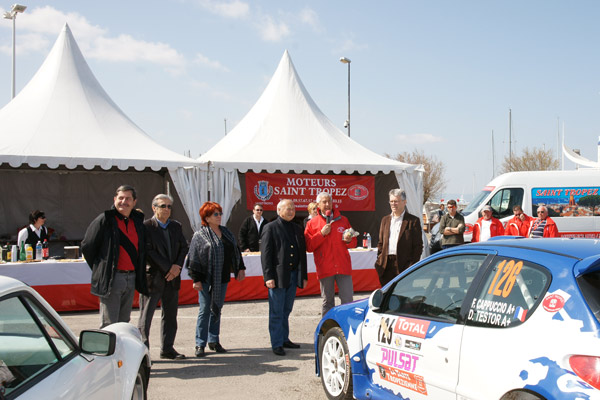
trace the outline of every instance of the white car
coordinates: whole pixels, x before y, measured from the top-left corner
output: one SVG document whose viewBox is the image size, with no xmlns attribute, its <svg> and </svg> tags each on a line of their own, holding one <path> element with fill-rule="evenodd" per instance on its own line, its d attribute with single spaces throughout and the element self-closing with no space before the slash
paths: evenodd
<svg viewBox="0 0 600 400">
<path fill-rule="evenodd" d="M 110 325 L 101 330 L 83 330 L 78 340 L 54 310 L 34 289 L 15 279 L 0 276 L 0 399 L 38 400 L 63 399 L 83 400 L 145 399 L 151 365 L 149 353 L 137 328 L 127 323 L 118 323 Z"/>
</svg>

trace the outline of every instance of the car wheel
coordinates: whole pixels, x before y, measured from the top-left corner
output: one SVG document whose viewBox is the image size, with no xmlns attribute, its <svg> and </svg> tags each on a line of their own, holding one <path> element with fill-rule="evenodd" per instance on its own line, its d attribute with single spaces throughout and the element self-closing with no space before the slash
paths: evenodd
<svg viewBox="0 0 600 400">
<path fill-rule="evenodd" d="M 336 326 L 328 331 L 322 341 L 319 350 L 319 356 L 321 367 L 321 377 L 322 383 L 328 398 L 333 400 L 352 399 L 353 396 L 350 357 L 347 344 L 342 330 Z"/>
<path fill-rule="evenodd" d="M 143 364 L 141 364 L 137 374 L 132 393 L 132 400 L 147 400 L 147 393 L 148 379 L 147 375 L 146 370 Z"/>
<path fill-rule="evenodd" d="M 501 399 L 502 400 L 545 400 L 545 398 L 531 392 L 518 391 L 514 391 L 504 395 Z"/>
</svg>

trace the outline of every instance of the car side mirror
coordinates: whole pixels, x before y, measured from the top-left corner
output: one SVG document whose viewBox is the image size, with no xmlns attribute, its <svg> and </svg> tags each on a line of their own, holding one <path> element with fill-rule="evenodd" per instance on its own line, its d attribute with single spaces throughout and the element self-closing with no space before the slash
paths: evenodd
<svg viewBox="0 0 600 400">
<path fill-rule="evenodd" d="M 79 345 L 84 353 L 102 356 L 110 356 L 115 352 L 116 344 L 116 334 L 112 332 L 100 330 L 84 330 L 80 332 Z"/>
<path fill-rule="evenodd" d="M 376 289 L 371 295 L 369 299 L 369 308 L 374 311 L 378 311 L 380 308 L 383 302 L 383 293 L 381 289 Z"/>
</svg>

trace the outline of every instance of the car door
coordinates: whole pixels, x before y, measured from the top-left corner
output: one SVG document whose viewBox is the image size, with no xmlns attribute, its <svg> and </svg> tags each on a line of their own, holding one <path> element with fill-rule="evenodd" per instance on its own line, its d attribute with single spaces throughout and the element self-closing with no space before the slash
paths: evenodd
<svg viewBox="0 0 600 400">
<path fill-rule="evenodd" d="M 485 254 L 461 254 L 438 258 L 399 278 L 385 290 L 383 303 L 379 310 L 368 309 L 361 335 L 375 398 L 392 395 L 413 399 L 456 399 L 455 391 L 458 380 L 459 359 L 463 328 L 460 315 L 463 303 L 467 297 L 468 291 L 478 272 L 490 257 Z"/>
<path fill-rule="evenodd" d="M 31 399 L 55 398 L 68 399 L 109 399 L 116 398 L 114 364 L 110 358 L 88 356 L 84 357 L 79 354 L 79 348 L 68 331 L 46 311 L 43 306 L 33 298 L 24 293 L 18 296 L 13 295 L 0 299 L 0 335 L 2 342 L 0 349 L 0 375 L 4 384 L 0 384 L 0 391 L 8 399 L 18 398 L 26 400 Z"/>
</svg>

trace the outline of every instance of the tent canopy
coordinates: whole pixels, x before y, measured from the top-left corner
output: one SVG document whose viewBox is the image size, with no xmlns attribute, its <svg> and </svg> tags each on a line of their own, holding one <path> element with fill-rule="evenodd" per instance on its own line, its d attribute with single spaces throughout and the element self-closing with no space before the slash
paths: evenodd
<svg viewBox="0 0 600 400">
<path fill-rule="evenodd" d="M 60 164 L 71 170 L 79 166 L 90 169 L 98 166 L 106 170 L 116 167 L 122 170 L 132 167 L 138 170 L 149 168 L 157 171 L 165 167 L 171 169 L 179 167 L 198 165 L 196 161 L 167 149 L 154 141 L 124 114 L 104 90 L 94 76 L 74 39 L 69 26 L 65 24 L 56 42 L 43 64 L 25 88 L 8 104 L 0 110 L 0 163 L 7 163 L 16 169 L 24 164 L 35 169 L 44 163 L 50 168 L 58 168 Z"/>
<path fill-rule="evenodd" d="M 301 173 L 303 170 L 309 173 L 320 172 L 374 174 L 381 172 L 386 173 L 406 170 L 413 171 L 420 167 L 392 160 L 375 153 L 356 142 L 335 126 L 316 105 L 302 83 L 286 50 L 270 82 L 257 102 L 243 119 L 222 139 L 212 148 L 198 159 L 226 171 L 240 170 L 240 172 L 265 170 L 272 173 L 276 171 Z"/>
</svg>

